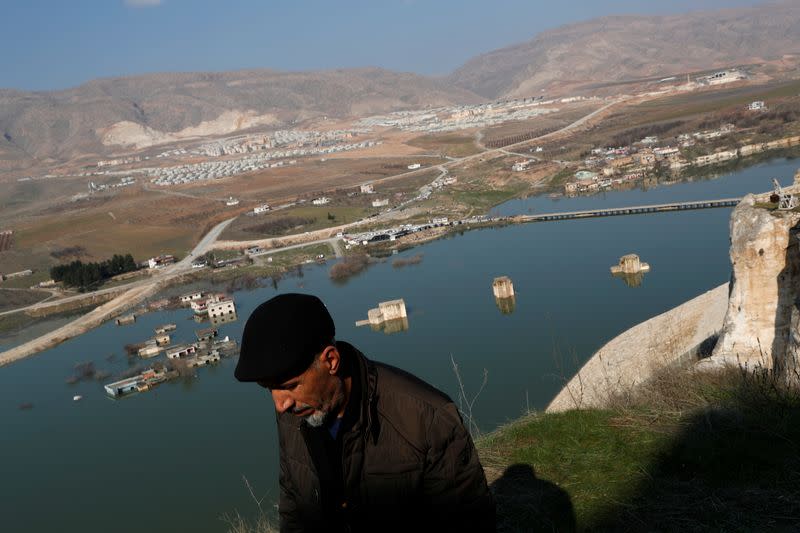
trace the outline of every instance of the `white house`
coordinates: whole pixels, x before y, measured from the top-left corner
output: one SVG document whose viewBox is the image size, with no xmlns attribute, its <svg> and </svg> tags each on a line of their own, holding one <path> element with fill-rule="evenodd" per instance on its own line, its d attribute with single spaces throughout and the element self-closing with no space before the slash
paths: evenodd
<svg viewBox="0 0 800 533">
<path fill-rule="evenodd" d="M 314 205 L 319 205 L 317 206 L 324 205 L 330 203 L 330 198 L 324 196 L 313 200 L 312 203 Z"/>
<path fill-rule="evenodd" d="M 184 294 L 180 298 L 181 303 L 188 303 L 197 300 L 201 299 L 205 294 L 201 291 L 196 291 L 196 292 Z"/>
<path fill-rule="evenodd" d="M 254 214 L 259 215 L 257 214 L 262 214 L 268 212 L 270 208 L 268 204 L 263 204 L 259 206 L 258 206 L 253 209 Z"/>
<path fill-rule="evenodd" d="M 162 268 L 166 266 L 175 262 L 174 256 L 170 255 L 162 255 L 148 259 L 148 265 L 150 269 Z"/>
<path fill-rule="evenodd" d="M 421 168 L 421 164 L 417 163 L 413 163 L 415 164 L 408 165 L 407 169 L 408 168 L 410 170 L 415 170 Z"/>
<path fill-rule="evenodd" d="M 166 357 L 169 359 L 179 359 L 187 356 L 193 354 L 195 354 L 197 350 L 197 346 L 193 344 L 189 345 L 181 345 L 171 348 L 166 351 Z"/>
<path fill-rule="evenodd" d="M 210 318 L 215 318 L 237 313 L 236 312 L 234 301 L 230 298 L 225 297 L 216 302 L 207 304 L 208 314 Z"/>
<path fill-rule="evenodd" d="M 363 194 L 370 194 L 374 193 L 374 189 L 372 184 L 365 184 L 360 186 L 360 192 Z"/>
<path fill-rule="evenodd" d="M 381 207 L 388 206 L 388 199 L 377 199 L 372 202 L 372 207 Z"/>
</svg>

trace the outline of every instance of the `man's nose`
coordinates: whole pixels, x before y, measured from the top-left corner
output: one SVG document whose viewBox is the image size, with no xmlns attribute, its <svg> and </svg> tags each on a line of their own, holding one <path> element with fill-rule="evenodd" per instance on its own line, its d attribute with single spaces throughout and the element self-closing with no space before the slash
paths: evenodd
<svg viewBox="0 0 800 533">
<path fill-rule="evenodd" d="M 283 413 L 291 408 L 293 404 L 293 401 L 290 395 L 285 392 L 287 391 L 272 391 L 271 393 L 276 410 L 280 413 Z"/>
</svg>

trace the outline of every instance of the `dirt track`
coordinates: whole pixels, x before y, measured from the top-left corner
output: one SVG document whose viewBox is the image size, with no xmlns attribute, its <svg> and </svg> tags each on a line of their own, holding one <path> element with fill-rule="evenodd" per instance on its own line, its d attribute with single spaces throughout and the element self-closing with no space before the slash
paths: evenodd
<svg viewBox="0 0 800 533">
<path fill-rule="evenodd" d="M 51 332 L 41 336 L 33 340 L 4 352 L 0 353 L 0 367 L 52 347 L 66 340 L 86 332 L 100 325 L 107 320 L 134 306 L 146 298 L 156 293 L 160 288 L 159 284 L 155 283 L 132 289 L 102 305 L 76 320 Z"/>
<path fill-rule="evenodd" d="M 162 273 L 150 279 L 137 282 L 128 290 L 68 324 L 28 342 L 0 353 L 0 366 L 6 365 L 52 347 L 64 341 L 86 332 L 93 328 L 133 307 L 147 298 L 157 293 L 174 279 L 191 270 L 191 263 L 194 257 L 204 254 L 215 243 L 218 236 L 233 219 L 217 224 L 206 236 L 199 242 L 191 254 Z M 91 292 L 86 297 L 92 297 Z"/>
</svg>

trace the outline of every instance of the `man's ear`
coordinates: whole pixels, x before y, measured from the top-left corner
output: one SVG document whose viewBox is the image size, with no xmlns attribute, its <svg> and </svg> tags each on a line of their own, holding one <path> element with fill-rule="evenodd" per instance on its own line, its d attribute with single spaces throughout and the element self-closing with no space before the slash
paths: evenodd
<svg viewBox="0 0 800 533">
<path fill-rule="evenodd" d="M 340 354 L 335 346 L 331 345 L 324 349 L 321 355 L 321 361 L 331 375 L 338 375 L 340 368 L 341 358 Z"/>
</svg>

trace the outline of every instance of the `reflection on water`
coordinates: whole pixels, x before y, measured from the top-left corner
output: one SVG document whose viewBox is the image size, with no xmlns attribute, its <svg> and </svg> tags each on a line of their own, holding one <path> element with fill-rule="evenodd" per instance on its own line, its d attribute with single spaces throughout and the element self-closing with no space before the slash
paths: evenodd
<svg viewBox="0 0 800 533">
<path fill-rule="evenodd" d="M 410 270 L 377 263 L 343 287 L 331 283 L 327 269 L 315 266 L 304 270 L 304 289 L 325 301 L 336 321 L 337 337 L 353 343 L 369 357 L 410 371 L 453 397 L 460 392 L 447 357 L 452 353 L 467 384 L 477 388 L 485 368 L 490 377 L 473 414 L 482 429 L 490 430 L 532 407 L 544 408 L 564 383 L 596 349 L 621 332 L 726 281 L 730 275 L 728 223 L 731 209 L 704 210 L 526 225 L 466 232 L 463 236 L 425 244 L 425 261 Z M 2 531 L 100 533 L 114 523 L 114 533 L 140 533 L 141 523 L 118 519 L 130 515 L 130 503 L 144 494 L 170 505 L 148 507 L 148 520 L 156 531 L 219 532 L 221 514 L 253 507 L 251 494 L 242 481 L 243 473 L 270 507 L 278 495 L 279 453 L 273 403 L 260 387 L 238 383 L 233 376 L 236 360 L 232 357 L 198 372 L 200 378 L 173 381 L 126 402 L 110 402 L 97 379 L 64 384 L 79 362 L 93 362 L 98 372 L 133 372 L 140 360 L 124 357 L 124 345 L 138 343 L 165 322 L 179 324 L 172 336 L 177 344 L 195 342 L 191 309 L 167 309 L 143 315 L 126 329 L 110 322 L 34 357 L 0 368 L 0 456 L 15 459 L 3 462 L 0 500 L 14 513 L 4 513 Z M 765 188 L 773 174 L 790 184 L 797 163 L 779 161 L 726 179 L 662 187 L 645 194 L 638 190 L 573 199 L 537 197 L 508 203 L 499 210 L 563 211 L 727 197 Z M 384 336 L 354 325 L 365 309 L 400 295 L 414 304 L 415 328 L 410 331 L 407 319 L 383 325 Z M 632 249 L 658 267 L 633 291 L 609 275 L 609 266 Z M 508 275 L 524 296 L 518 305 L 492 308 L 487 283 L 500 274 Z M 236 293 L 237 306 L 244 317 L 278 291 L 268 286 Z M 240 340 L 244 320 L 215 326 L 221 336 Z M 55 487 L 68 496 L 47 500 L 48 513 L 41 513 L 42 487 Z M 73 493 L 93 502 L 90 518 Z M 294 281 L 281 283 L 281 290 L 296 291 Z M 142 475 L 142 464 L 159 477 Z M 401 259 L 420 251 L 399 252 Z"/>
<path fill-rule="evenodd" d="M 388 335 L 407 331 L 409 328 L 409 321 L 406 317 L 399 318 L 386 321 L 379 324 L 370 324 L 373 331 L 381 331 Z"/>
<path fill-rule="evenodd" d="M 504 298 L 495 298 L 496 304 L 501 313 L 505 315 L 509 315 L 513 313 L 516 307 L 516 303 L 515 296 Z"/>
<path fill-rule="evenodd" d="M 644 272 L 630 273 L 620 273 L 622 272 L 612 274 L 613 277 L 617 278 L 622 279 L 625 284 L 633 288 L 637 288 L 641 286 L 644 278 Z"/>
</svg>

